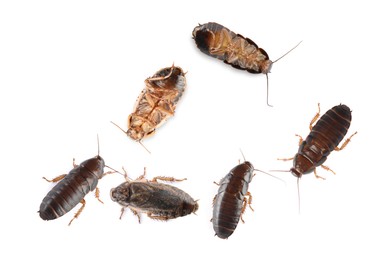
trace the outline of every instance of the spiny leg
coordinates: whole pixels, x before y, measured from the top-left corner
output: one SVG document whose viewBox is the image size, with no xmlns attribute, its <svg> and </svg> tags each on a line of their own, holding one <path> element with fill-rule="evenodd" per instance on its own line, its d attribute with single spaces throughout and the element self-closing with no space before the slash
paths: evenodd
<svg viewBox="0 0 390 260">
<path fill-rule="evenodd" d="M 72 223 L 74 219 L 78 218 L 79 214 L 80 215 L 84 208 L 86 204 L 86 202 L 83 198 L 80 202 L 82 205 L 81 207 L 76 213 L 72 219 L 69 223 L 68 225 L 72 225 L 70 224 Z"/>
<path fill-rule="evenodd" d="M 121 220 L 123 215 L 126 208 L 127 207 L 122 207 L 121 209 L 121 213 L 119 219 Z"/>
<path fill-rule="evenodd" d="M 336 173 L 327 166 L 323 165 L 321 165 L 322 168 L 333 173 L 335 176 Z"/>
<path fill-rule="evenodd" d="M 45 177 L 41 177 L 44 179 L 48 182 L 52 182 L 54 183 L 59 181 L 63 179 L 67 174 L 64 174 L 60 175 L 50 180 Z"/>
<path fill-rule="evenodd" d="M 309 129 L 310 127 L 310 131 L 312 130 L 313 126 L 314 123 L 316 122 L 320 115 L 320 103 L 318 103 L 318 111 L 311 121 L 310 124 Z"/>
<path fill-rule="evenodd" d="M 247 192 L 243 200 L 243 206 L 241 210 L 240 218 L 243 223 L 245 223 L 245 222 L 242 217 L 245 211 L 247 206 L 249 206 L 249 207 L 253 212 L 254 210 L 251 206 L 252 200 L 252 196 L 250 192 Z"/>
<path fill-rule="evenodd" d="M 96 187 L 95 192 L 95 198 L 100 202 L 103 204 L 104 204 L 104 202 L 100 200 L 100 191 L 98 187 Z"/>
<path fill-rule="evenodd" d="M 316 171 L 316 167 L 314 170 L 314 176 L 317 178 L 325 180 L 325 178 L 321 176 L 318 175 Z"/>
<path fill-rule="evenodd" d="M 182 179 L 176 179 L 172 177 L 161 176 L 157 176 L 155 177 L 150 181 L 153 182 L 157 182 L 157 180 L 165 181 L 167 182 L 171 182 L 182 181 L 187 180 L 186 178 Z"/>
<path fill-rule="evenodd" d="M 344 149 L 351 140 L 352 137 L 358 133 L 356 131 L 355 133 L 350 136 L 350 137 L 345 140 L 343 144 L 339 147 L 335 147 L 334 151 L 335 150 L 336 151 L 340 151 Z"/>
<path fill-rule="evenodd" d="M 163 80 L 169 78 L 172 74 L 174 68 L 174 64 L 173 63 L 169 74 L 166 76 L 157 77 L 151 78 L 146 79 L 145 81 L 150 81 Z"/>
<path fill-rule="evenodd" d="M 139 225 L 141 222 L 140 218 L 141 220 L 140 215 L 136 210 L 133 209 L 130 209 L 132 212 L 138 219 Z"/>
<path fill-rule="evenodd" d="M 157 220 L 159 220 L 166 221 L 170 219 L 168 216 L 164 216 L 152 215 L 153 214 L 149 212 L 148 214 L 147 212 L 147 216 L 152 219 Z"/>
</svg>

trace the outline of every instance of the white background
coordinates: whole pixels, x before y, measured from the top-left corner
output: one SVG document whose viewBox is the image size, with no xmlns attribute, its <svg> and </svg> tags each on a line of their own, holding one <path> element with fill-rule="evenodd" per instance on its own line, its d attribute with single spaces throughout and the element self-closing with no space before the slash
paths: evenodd
<svg viewBox="0 0 390 260">
<path fill-rule="evenodd" d="M 19 259 L 23 256 L 42 259 L 137 259 L 141 257 L 165 259 L 308 259 L 389 259 L 390 203 L 388 156 L 389 141 L 388 134 L 389 47 L 388 28 L 390 20 L 384 1 L 324 1 L 318 4 L 311 1 L 197 1 L 1 1 L 0 6 L 0 107 L 1 118 L 0 153 L 2 169 L 0 185 L 1 215 L 1 259 Z M 97 155 L 97 133 L 100 139 L 100 153 L 108 165 L 119 170 L 123 165 L 134 179 L 147 167 L 147 177 L 162 175 L 189 179 L 176 185 L 200 201 L 198 213 L 166 222 L 150 220 L 143 215 L 141 225 L 129 211 L 120 222 L 120 206 L 110 201 L 109 190 L 124 181 L 120 175 L 107 176 L 99 182 L 103 204 L 99 203 L 92 194 L 86 196 L 87 205 L 81 216 L 68 227 L 75 210 L 56 220 L 42 222 L 37 212 L 42 199 L 53 186 L 43 180 L 43 176 L 50 178 L 70 171 L 73 157 L 79 162 Z M 301 214 L 298 213 L 296 179 L 289 173 L 276 173 L 286 184 L 262 174 L 256 174 L 249 188 L 253 196 L 254 213 L 249 210 L 244 214 L 245 224 L 240 223 L 232 236 L 226 241 L 215 237 L 210 221 L 212 214 L 212 200 L 218 187 L 214 184 L 243 159 L 240 152 L 260 170 L 288 170 L 293 163 L 276 161 L 277 157 L 291 157 L 297 152 L 298 140 L 294 134 L 308 135 L 310 121 L 316 112 L 319 101 L 323 112 L 340 103 L 347 104 L 353 111 L 353 119 L 348 135 L 359 131 L 344 151 L 332 153 L 325 164 L 335 171 L 336 176 L 321 169 L 317 172 L 327 180 L 318 180 L 311 173 L 301 179 Z M 144 85 L 144 80 L 161 68 L 170 66 L 173 62 L 187 71 L 187 89 L 173 117 L 150 138 L 143 140 L 151 154 L 112 125 L 113 121 L 125 128 L 127 117 Z M 253 40 L 275 60 L 303 39 L 302 44 L 287 56 L 275 64 L 269 76 L 271 108 L 266 106 L 266 77 L 237 70 L 201 53 L 195 46 L 191 33 L 196 24 L 215 21 Z"/>
</svg>

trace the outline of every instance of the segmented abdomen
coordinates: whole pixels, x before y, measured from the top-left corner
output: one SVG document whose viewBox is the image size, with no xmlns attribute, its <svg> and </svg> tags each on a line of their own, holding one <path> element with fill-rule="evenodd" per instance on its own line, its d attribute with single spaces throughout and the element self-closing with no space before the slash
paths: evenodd
<svg viewBox="0 0 390 260">
<path fill-rule="evenodd" d="M 217 236 L 224 239 L 229 237 L 233 233 L 236 228 L 239 221 L 243 205 L 244 195 L 238 191 L 234 193 L 228 192 L 227 189 L 228 184 L 220 185 L 220 188 L 216 198 L 213 214 L 213 227 L 215 232 Z"/>
<path fill-rule="evenodd" d="M 220 186 L 214 202 L 213 217 L 212 221 L 214 230 L 217 236 L 224 239 L 228 238 L 235 230 L 242 214 L 243 206 L 245 195 L 247 194 L 249 183 L 252 177 L 253 169 L 252 163 L 244 162 L 231 170 L 220 182 Z"/>
<path fill-rule="evenodd" d="M 310 173 L 318 166 L 322 165 L 325 161 L 327 157 L 339 144 L 346 134 L 351 122 L 351 112 L 348 106 L 344 105 L 338 105 L 327 111 L 317 122 L 305 140 L 300 146 L 299 150 L 294 160 L 294 166 L 292 170 L 299 174 L 297 175 Z"/>
<path fill-rule="evenodd" d="M 348 106 L 344 105 L 338 105 L 327 111 L 318 121 L 313 128 L 306 140 L 308 144 L 310 139 L 320 150 L 324 152 L 322 156 L 326 156 L 337 147 L 346 134 L 349 128 L 351 121 L 351 112 Z"/>
<path fill-rule="evenodd" d="M 96 188 L 98 181 L 98 179 L 94 173 L 88 170 L 81 171 L 80 166 L 71 171 L 46 195 L 41 204 L 39 212 L 40 216 L 43 220 L 52 220 L 58 218 L 62 216 L 74 208 L 88 193 Z"/>
</svg>

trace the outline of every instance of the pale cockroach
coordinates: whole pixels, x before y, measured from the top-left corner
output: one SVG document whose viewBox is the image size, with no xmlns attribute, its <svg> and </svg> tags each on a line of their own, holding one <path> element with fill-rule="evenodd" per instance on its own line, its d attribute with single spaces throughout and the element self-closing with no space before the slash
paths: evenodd
<svg viewBox="0 0 390 260">
<path fill-rule="evenodd" d="M 103 159 L 99 154 L 92 158 L 83 161 L 80 165 L 76 165 L 73 158 L 73 164 L 74 168 L 67 174 L 61 175 L 51 180 L 43 177 L 47 182 L 58 182 L 48 193 L 44 198 L 40 206 L 39 213 L 40 217 L 44 220 L 51 220 L 59 218 L 74 208 L 79 203 L 83 204 L 81 207 L 76 213 L 69 223 L 69 226 L 74 219 L 80 215 L 86 204 L 84 197 L 91 191 L 95 190 L 95 197 L 102 203 L 99 197 L 99 190 L 97 187 L 98 182 L 105 174 L 112 173 L 110 172 L 104 173 L 104 167 L 107 167 Z"/>
<path fill-rule="evenodd" d="M 324 169 L 330 171 L 335 174 L 329 167 L 323 165 L 330 153 L 334 150 L 339 151 L 345 148 L 352 138 L 357 132 L 353 133 L 350 137 L 346 139 L 340 147 L 337 146 L 345 136 L 350 126 L 352 118 L 351 111 L 348 106 L 341 104 L 333 107 L 320 117 L 320 104 L 318 104 L 318 111 L 309 124 L 310 132 L 304 141 L 301 136 L 297 135 L 299 138 L 299 148 L 297 153 L 294 157 L 285 159 L 278 159 L 283 161 L 293 160 L 293 166 L 289 171 L 297 178 L 298 194 L 298 200 L 299 198 L 299 180 L 304 174 L 308 174 L 314 171 L 314 175 L 318 178 L 325 179 L 316 173 L 316 167 L 320 166 Z"/>
<path fill-rule="evenodd" d="M 262 73 L 266 75 L 267 81 L 267 105 L 269 105 L 268 98 L 268 76 L 273 64 L 282 58 L 298 46 L 300 43 L 274 62 L 270 61 L 268 54 L 263 49 L 258 47 L 255 42 L 231 31 L 227 28 L 215 22 L 210 22 L 205 24 L 197 26 L 193 30 L 192 35 L 198 48 L 204 53 L 208 55 L 219 59 L 232 66 L 237 69 L 246 70 L 251 73 L 257 74 Z"/>
<path fill-rule="evenodd" d="M 146 213 L 149 218 L 156 220 L 161 220 L 165 221 L 184 216 L 196 212 L 198 208 L 198 203 L 189 195 L 180 189 L 170 185 L 157 182 L 157 180 L 167 181 L 171 182 L 176 181 L 182 181 L 186 179 L 177 179 L 170 177 L 163 177 L 161 176 L 155 177 L 151 180 L 147 180 L 145 177 L 145 173 L 133 181 L 129 180 L 126 176 L 126 182 L 112 189 L 110 193 L 113 201 L 121 205 L 122 207 L 120 218 L 122 217 L 125 208 L 129 208 L 138 218 L 140 224 L 140 213 Z"/>
<path fill-rule="evenodd" d="M 115 125 L 128 135 L 127 136 L 136 141 L 141 143 L 143 139 L 155 133 L 156 129 L 160 126 L 169 118 L 174 115 L 177 104 L 186 88 L 186 83 L 185 74 L 180 67 L 173 66 L 164 68 L 155 73 L 152 77 L 145 80 L 145 87 L 139 96 L 135 105 L 133 113 L 130 114 L 128 118 L 128 130 L 126 131 L 120 128 L 119 126 L 112 122 Z"/>
</svg>

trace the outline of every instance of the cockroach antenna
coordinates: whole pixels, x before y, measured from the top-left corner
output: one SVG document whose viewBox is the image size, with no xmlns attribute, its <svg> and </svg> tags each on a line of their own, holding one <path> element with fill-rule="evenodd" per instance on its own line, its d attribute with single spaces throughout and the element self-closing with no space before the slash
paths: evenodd
<svg viewBox="0 0 390 260">
<path fill-rule="evenodd" d="M 276 63 L 278 61 L 284 57 L 300 45 L 302 41 L 299 42 L 299 43 L 283 55 L 276 60 L 271 63 L 272 64 Z M 269 104 L 269 98 L 268 100 L 269 92 L 269 84 L 268 73 L 264 74 L 266 75 L 267 85 L 267 105 L 271 107 L 273 107 L 273 106 Z"/>
<path fill-rule="evenodd" d="M 277 177 L 271 174 L 264 171 L 258 169 L 254 169 L 254 171 L 262 172 L 263 173 L 279 180 L 285 183 L 286 183 L 285 181 L 280 178 Z M 241 154 L 244 159 L 244 161 L 246 161 L 245 157 L 241 148 L 240 149 Z M 251 176 L 254 177 L 254 176 L 255 175 Z"/>
<path fill-rule="evenodd" d="M 118 127 L 121 131 L 127 135 L 128 135 L 128 133 L 118 125 L 115 123 L 111 121 L 110 121 L 111 123 Z M 140 139 L 139 141 L 137 141 L 150 155 L 151 153 L 145 146 L 141 141 Z"/>
<path fill-rule="evenodd" d="M 301 40 L 299 43 L 283 55 L 276 60 L 272 62 L 275 63 L 284 57 L 296 48 L 303 42 Z"/>
<path fill-rule="evenodd" d="M 297 178 L 297 188 L 298 202 L 298 209 L 300 214 L 300 208 L 301 210 L 300 203 L 300 191 L 299 182 L 300 178 Z"/>
<path fill-rule="evenodd" d="M 100 154 L 100 147 L 99 136 L 97 133 L 97 138 L 98 152 L 98 157 Z"/>
<path fill-rule="evenodd" d="M 141 146 L 150 154 L 151 154 L 151 153 L 141 141 L 140 139 L 139 141 L 138 141 Z"/>
</svg>

